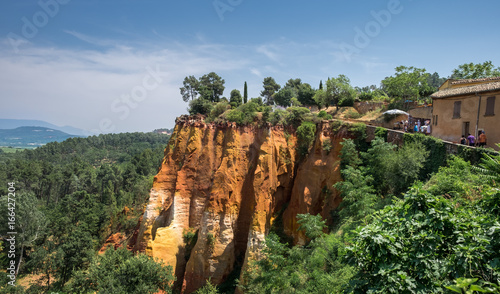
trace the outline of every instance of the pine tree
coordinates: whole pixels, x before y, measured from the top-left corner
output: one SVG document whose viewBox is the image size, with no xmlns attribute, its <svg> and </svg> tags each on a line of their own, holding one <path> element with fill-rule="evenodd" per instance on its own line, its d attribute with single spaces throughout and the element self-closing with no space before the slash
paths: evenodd
<svg viewBox="0 0 500 294">
<path fill-rule="evenodd" d="M 246 105 L 248 98 L 248 94 L 247 83 L 245 80 L 244 87 L 244 92 L 243 103 L 245 103 Z"/>
</svg>

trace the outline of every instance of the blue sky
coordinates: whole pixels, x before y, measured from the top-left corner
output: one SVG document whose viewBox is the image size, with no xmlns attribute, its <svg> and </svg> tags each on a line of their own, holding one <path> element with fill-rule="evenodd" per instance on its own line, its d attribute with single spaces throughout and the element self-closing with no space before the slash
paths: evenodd
<svg viewBox="0 0 500 294">
<path fill-rule="evenodd" d="M 500 67 L 498 22 L 499 0 L 467 1 L 395 0 L 371 1 L 322 1 L 200 0 L 169 1 L 165 0 L 24 0 L 12 1 L 0 1 L 0 81 L 1 97 L 0 118 L 38 119 L 59 125 L 70 125 L 93 132 L 121 132 L 144 131 L 173 126 L 176 117 L 186 112 L 187 104 L 182 101 L 179 91 L 184 77 L 190 75 L 199 76 L 214 71 L 226 80 L 226 97 L 232 89 L 243 90 L 243 84 L 247 80 L 250 97 L 258 97 L 265 77 L 272 75 L 281 86 L 290 78 L 299 78 L 315 87 L 323 80 L 341 74 L 347 75 L 354 86 L 379 85 L 383 78 L 394 74 L 394 68 L 399 65 L 414 66 L 447 76 L 461 63 L 490 61 Z"/>
</svg>

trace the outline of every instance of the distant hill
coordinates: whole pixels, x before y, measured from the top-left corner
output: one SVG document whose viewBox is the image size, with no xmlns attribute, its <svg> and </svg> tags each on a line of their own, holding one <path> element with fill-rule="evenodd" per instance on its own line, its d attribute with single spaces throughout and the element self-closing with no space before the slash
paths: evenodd
<svg viewBox="0 0 500 294">
<path fill-rule="evenodd" d="M 38 120 L 13 119 L 12 119 L 0 119 L 0 129 L 14 129 L 20 127 L 24 127 L 28 126 L 33 127 L 43 127 L 51 129 L 56 130 L 69 134 L 79 136 L 89 136 L 90 134 L 89 132 L 81 129 L 70 126 L 58 126 L 44 121 Z"/>
<path fill-rule="evenodd" d="M 14 129 L 0 129 L 0 146 L 28 148 L 38 147 L 54 141 L 60 142 L 72 137 L 78 137 L 80 136 L 71 135 L 61 131 L 43 127 L 19 127 Z"/>
</svg>

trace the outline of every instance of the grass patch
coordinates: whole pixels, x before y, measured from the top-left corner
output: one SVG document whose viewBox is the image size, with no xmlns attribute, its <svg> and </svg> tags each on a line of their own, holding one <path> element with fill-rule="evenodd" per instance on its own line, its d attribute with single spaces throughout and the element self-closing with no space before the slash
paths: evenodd
<svg viewBox="0 0 500 294">
<path fill-rule="evenodd" d="M 3 153 L 16 153 L 18 151 L 22 151 L 28 148 L 9 147 L 0 147 L 0 154 Z"/>
</svg>

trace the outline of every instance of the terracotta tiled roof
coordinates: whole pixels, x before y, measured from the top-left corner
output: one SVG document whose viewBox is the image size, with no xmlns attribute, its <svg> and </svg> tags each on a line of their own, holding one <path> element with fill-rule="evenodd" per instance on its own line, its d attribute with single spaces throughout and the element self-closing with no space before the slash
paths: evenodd
<svg viewBox="0 0 500 294">
<path fill-rule="evenodd" d="M 442 90 L 434 93 L 429 97 L 434 98 L 443 98 L 463 95 L 488 92 L 498 90 L 500 90 L 500 81 L 495 82 L 480 84 L 476 85 L 453 88 Z M 500 78 L 488 78 L 491 79 L 496 79 L 500 80 Z M 472 80 L 473 81 L 477 81 L 480 79 Z"/>
<path fill-rule="evenodd" d="M 492 82 L 496 81 L 500 81 L 500 77 L 487 77 L 489 78 L 472 79 L 468 79 L 452 80 L 451 83 L 453 85 L 463 84 L 477 82 L 483 82 L 492 81 Z"/>
</svg>

